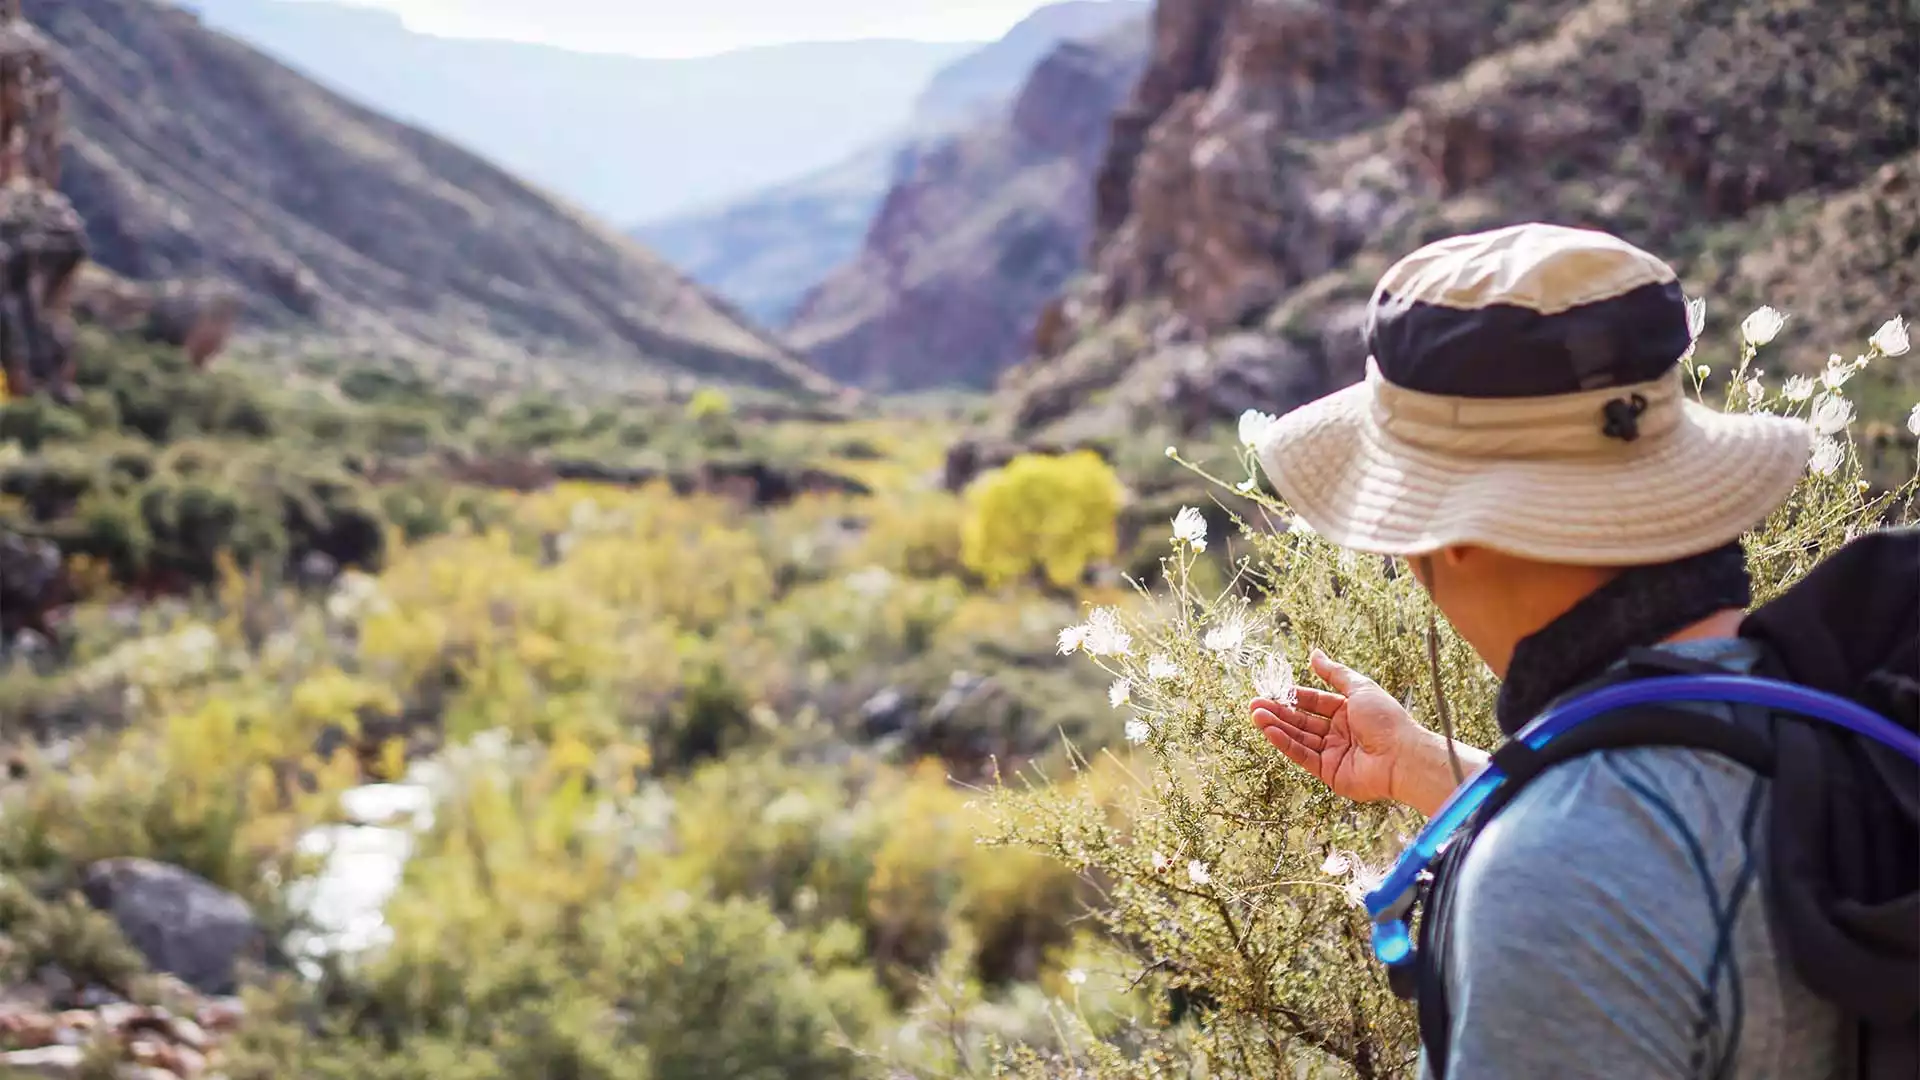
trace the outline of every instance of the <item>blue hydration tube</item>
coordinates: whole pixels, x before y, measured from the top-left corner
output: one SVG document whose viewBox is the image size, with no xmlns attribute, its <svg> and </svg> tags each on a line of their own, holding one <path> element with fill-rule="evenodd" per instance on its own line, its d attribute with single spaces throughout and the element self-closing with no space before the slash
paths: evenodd
<svg viewBox="0 0 1920 1080">
<path fill-rule="evenodd" d="M 1920 736 L 1851 700 L 1800 685 L 1749 676 L 1705 675 L 1649 678 L 1606 687 L 1553 708 L 1523 729 L 1515 739 L 1537 751 L 1557 736 L 1594 717 L 1620 709 L 1657 703 L 1712 702 L 1752 705 L 1828 721 L 1885 744 L 1920 766 Z M 1507 777 L 1498 765 L 1490 763 L 1457 789 L 1405 851 L 1381 883 L 1365 896 L 1365 906 L 1372 923 L 1371 940 L 1376 957 L 1391 968 L 1411 963 L 1415 947 L 1407 925 L 1419 880 L 1452 835 Z"/>
</svg>

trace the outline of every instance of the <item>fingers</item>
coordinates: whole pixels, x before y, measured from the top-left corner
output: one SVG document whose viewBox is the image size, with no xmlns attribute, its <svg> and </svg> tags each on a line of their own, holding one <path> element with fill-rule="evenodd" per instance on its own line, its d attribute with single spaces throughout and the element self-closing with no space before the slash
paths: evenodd
<svg viewBox="0 0 1920 1080">
<path fill-rule="evenodd" d="M 1299 711 L 1322 717 L 1331 717 L 1340 711 L 1346 704 L 1346 699 L 1343 695 L 1301 686 L 1295 686 L 1295 706 Z"/>
<path fill-rule="evenodd" d="M 1324 735 L 1329 729 L 1330 723 L 1327 715 L 1311 709 L 1288 705 L 1268 699 L 1258 699 L 1251 703 L 1257 727 L 1261 725 L 1260 717 L 1262 713 L 1318 735 Z"/>
<path fill-rule="evenodd" d="M 1294 741 L 1317 753 L 1324 748 L 1326 730 L 1324 720 L 1318 730 L 1293 720 L 1287 716 L 1268 709 L 1255 709 L 1254 718 L 1255 725 L 1264 732 L 1278 730 Z"/>
<path fill-rule="evenodd" d="M 1314 671 L 1336 691 L 1348 697 L 1362 689 L 1371 688 L 1375 685 L 1371 679 L 1337 662 L 1316 647 L 1311 654 L 1310 663 Z"/>
<path fill-rule="evenodd" d="M 1319 776 L 1321 756 L 1319 751 L 1310 747 L 1291 736 L 1280 726 L 1263 728 L 1263 733 L 1269 742 L 1293 762 L 1315 776 Z"/>
</svg>

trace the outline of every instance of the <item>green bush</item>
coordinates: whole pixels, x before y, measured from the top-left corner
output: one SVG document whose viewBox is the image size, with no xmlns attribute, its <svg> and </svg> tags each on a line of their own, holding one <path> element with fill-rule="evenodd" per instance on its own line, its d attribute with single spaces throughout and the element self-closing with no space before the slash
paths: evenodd
<svg viewBox="0 0 1920 1080">
<path fill-rule="evenodd" d="M 788 930 L 760 903 L 748 900 L 706 901 L 671 895 L 600 908 L 581 917 L 570 932 L 542 941 L 503 941 L 471 954 L 437 957 L 437 971 L 401 965 L 374 972 L 367 983 L 335 987 L 333 1015 L 346 1018 L 317 1032 L 309 1031 L 305 996 L 286 992 L 274 1012 L 244 1032 L 227 1073 L 238 1080 L 294 1075 L 335 1078 L 518 1080 L 529 1076 L 602 1080 L 837 1080 L 873 1074 L 854 1049 L 883 1009 L 871 979 L 841 956 L 820 952 L 820 940 Z"/>
<path fill-rule="evenodd" d="M 35 977 L 46 965 L 61 969 L 80 986 L 99 986 L 126 992 L 135 978 L 146 970 L 144 959 L 124 938 L 110 917 L 93 910 L 80 895 L 70 893 L 53 900 L 34 893 L 21 879 L 11 874 L 0 876 L 0 978 L 0 984 L 15 986 Z"/>
<path fill-rule="evenodd" d="M 19 443 L 27 452 L 37 451 L 48 444 L 75 441 L 85 438 L 88 432 L 88 425 L 82 416 L 53 402 L 45 396 L 0 401 L 0 443 L 10 441 Z"/>
</svg>

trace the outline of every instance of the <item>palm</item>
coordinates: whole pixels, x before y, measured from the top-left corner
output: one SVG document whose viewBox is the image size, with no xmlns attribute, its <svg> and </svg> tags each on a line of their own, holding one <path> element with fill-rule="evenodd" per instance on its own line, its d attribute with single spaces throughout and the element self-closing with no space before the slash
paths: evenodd
<svg viewBox="0 0 1920 1080">
<path fill-rule="evenodd" d="M 1409 715 L 1392 697 L 1369 680 L 1316 654 L 1314 668 L 1342 693 L 1298 688 L 1292 705 L 1263 699 L 1252 702 L 1253 721 L 1271 743 L 1338 794 L 1360 802 L 1389 798 L 1395 761 L 1400 757 L 1406 735 L 1417 728 Z"/>
</svg>

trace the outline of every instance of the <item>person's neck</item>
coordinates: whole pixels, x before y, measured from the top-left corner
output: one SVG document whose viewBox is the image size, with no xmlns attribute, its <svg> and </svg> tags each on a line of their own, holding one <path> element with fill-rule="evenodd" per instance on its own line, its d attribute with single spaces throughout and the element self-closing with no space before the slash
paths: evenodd
<svg viewBox="0 0 1920 1080">
<path fill-rule="evenodd" d="M 1690 641 L 1738 638 L 1740 628 L 1747 616 L 1747 611 L 1737 608 L 1726 608 L 1661 640 L 1663 644 L 1675 644 Z"/>
<path fill-rule="evenodd" d="M 1565 692 L 1596 677 L 1634 647 L 1736 635 L 1751 592 L 1740 547 L 1732 545 L 1673 563 L 1630 569 L 1581 599 L 1514 646 L 1497 703 L 1498 723 L 1511 736 Z"/>
</svg>

